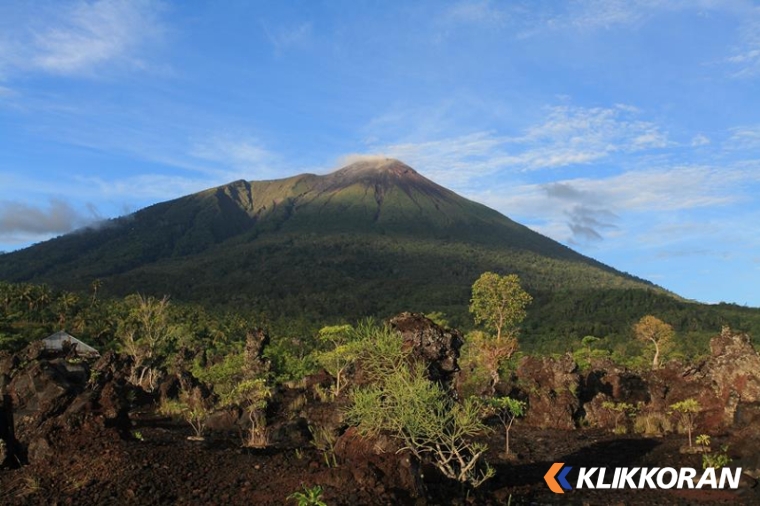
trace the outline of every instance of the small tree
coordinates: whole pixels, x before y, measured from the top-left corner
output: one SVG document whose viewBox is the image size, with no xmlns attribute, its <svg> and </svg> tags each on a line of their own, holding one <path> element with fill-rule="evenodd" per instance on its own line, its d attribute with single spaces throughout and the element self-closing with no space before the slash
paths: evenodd
<svg viewBox="0 0 760 506">
<path fill-rule="evenodd" d="M 494 414 L 497 416 L 505 430 L 505 456 L 509 456 L 511 452 L 510 449 L 510 438 L 509 436 L 511 428 L 516 418 L 524 416 L 526 407 L 526 402 L 508 397 L 493 397 L 483 399 L 487 414 Z"/>
<path fill-rule="evenodd" d="M 624 402 L 620 402 L 604 401 L 601 407 L 614 413 L 615 419 L 615 425 L 614 432 L 625 433 L 626 429 L 621 423 L 627 419 L 630 419 L 635 417 L 638 411 L 638 407 L 632 404 Z"/>
<path fill-rule="evenodd" d="M 192 427 L 195 433 L 195 439 L 202 439 L 206 428 L 206 422 L 209 416 L 213 411 L 215 404 L 211 397 L 204 397 L 201 388 L 197 387 L 191 389 L 182 384 L 179 394 L 179 400 L 165 400 L 159 409 L 163 414 L 172 416 L 179 415 Z"/>
<path fill-rule="evenodd" d="M 495 332 L 495 336 L 487 334 L 473 334 L 475 347 L 478 351 L 478 359 L 489 372 L 491 379 L 490 394 L 494 393 L 499 380 L 499 369 L 502 363 L 510 358 L 517 349 L 517 337 L 518 325 L 526 316 L 526 306 L 532 301 L 532 297 L 521 288 L 519 277 L 515 275 L 500 276 L 494 273 L 486 272 L 473 284 L 470 311 L 474 316 L 475 323 L 484 325 L 487 329 Z"/>
<path fill-rule="evenodd" d="M 657 369 L 660 364 L 660 356 L 671 343 L 674 334 L 673 327 L 652 315 L 646 315 L 639 320 L 633 327 L 634 334 L 639 341 L 647 342 L 651 342 L 654 346 L 655 351 L 652 363 L 652 369 Z"/>
<path fill-rule="evenodd" d="M 271 392 L 267 386 L 266 381 L 262 378 L 244 380 L 238 384 L 229 395 L 226 400 L 226 404 L 236 404 L 242 406 L 247 413 L 250 423 L 249 436 L 245 446 L 260 448 L 267 446 L 268 442 L 266 422 L 266 409 L 268 400 L 271 396 Z"/>
<path fill-rule="evenodd" d="M 695 422 L 697 414 L 701 411 L 701 407 L 698 401 L 692 398 L 685 399 L 686 400 L 670 405 L 670 413 L 675 414 L 678 419 L 679 423 L 687 429 L 689 443 L 689 447 L 692 448 L 692 432 L 695 427 Z"/>
<path fill-rule="evenodd" d="M 318 340 L 327 345 L 328 349 L 315 354 L 316 361 L 329 373 L 336 379 L 333 388 L 333 393 L 336 398 L 347 384 L 346 373 L 355 362 L 359 355 L 360 350 L 359 337 L 351 325 L 322 327 L 317 336 Z"/>
<path fill-rule="evenodd" d="M 526 315 L 526 306 L 532 301 L 532 297 L 521 288 L 519 277 L 514 274 L 503 276 L 490 272 L 486 272 L 479 277 L 473 285 L 470 312 L 474 314 L 475 324 L 483 323 L 487 328 L 496 332 L 496 341 L 500 340 L 504 333 L 513 333 Z"/>
<path fill-rule="evenodd" d="M 174 335 L 174 328 L 169 321 L 169 298 L 165 296 L 161 299 L 139 295 L 130 295 L 125 300 L 128 306 L 128 315 L 119 322 L 116 335 L 119 340 L 121 351 L 130 356 L 133 361 L 129 381 L 135 385 L 146 386 L 148 391 L 152 391 L 155 387 L 156 378 L 160 357 L 165 347 Z"/>
</svg>

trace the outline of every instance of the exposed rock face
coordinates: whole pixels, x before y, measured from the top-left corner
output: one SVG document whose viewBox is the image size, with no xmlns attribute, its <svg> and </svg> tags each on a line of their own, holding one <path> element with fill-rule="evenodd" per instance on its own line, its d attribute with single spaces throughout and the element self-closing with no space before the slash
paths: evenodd
<svg viewBox="0 0 760 506">
<path fill-rule="evenodd" d="M 537 357 L 527 356 L 520 361 L 516 374 L 518 379 L 516 388 L 528 401 L 528 407 L 524 421 L 528 425 L 545 428 L 573 429 L 575 425 L 575 417 L 580 405 L 577 395 L 580 383 L 580 376 L 577 371 L 577 367 L 571 355 L 568 354 L 558 359 L 547 357 Z"/>
<path fill-rule="evenodd" d="M 703 411 L 698 422 L 699 426 L 707 430 L 740 429 L 752 423 L 756 416 L 758 404 L 760 404 L 760 357 L 752 346 L 748 335 L 731 332 L 729 328 L 724 328 L 720 335 L 710 341 L 711 355 L 707 361 L 695 368 L 683 371 L 678 378 L 669 370 L 656 371 L 655 377 L 659 382 L 653 381 L 661 392 L 666 391 L 665 397 L 669 404 L 691 397 L 696 398 L 702 407 Z"/>
<path fill-rule="evenodd" d="M 3 396 L 5 421 L 11 405 L 13 422 L 4 424 L 2 434 L 8 448 L 13 448 L 14 457 L 18 462 L 42 460 L 53 456 L 56 439 L 74 431 L 88 431 L 99 433 L 111 431 L 115 435 L 125 436 L 130 427 L 126 394 L 128 388 L 125 375 L 126 366 L 117 355 L 109 352 L 92 365 L 71 356 L 66 353 L 46 352 L 35 343 L 22 352 L 23 359 L 17 357 L 0 360 L 0 377 L 4 378 Z M 9 433 L 18 441 L 10 441 L 4 436 Z"/>
<path fill-rule="evenodd" d="M 336 457 L 342 462 L 348 465 L 354 478 L 362 487 L 370 489 L 376 488 L 378 484 L 385 482 L 407 491 L 414 497 L 424 496 L 424 485 L 422 481 L 418 462 L 407 452 L 397 453 L 399 446 L 395 441 L 387 437 L 367 438 L 360 436 L 356 428 L 351 427 L 339 437 L 335 446 Z"/>
<path fill-rule="evenodd" d="M 693 367 L 685 367 L 678 363 L 669 363 L 663 368 L 638 374 L 608 362 L 594 364 L 593 370 L 584 377 L 580 397 L 583 412 L 591 425 L 612 428 L 615 416 L 601 406 L 605 401 L 624 402 L 639 406 L 642 413 L 651 417 L 651 423 L 668 422 L 669 405 L 691 398 L 696 399 L 702 408 L 695 422 L 700 431 L 717 432 L 728 430 L 740 431 L 751 427 L 760 420 L 760 357 L 752 346 L 746 334 L 734 333 L 725 328 L 720 335 L 710 340 L 711 356 L 705 361 Z"/>
<path fill-rule="evenodd" d="M 457 330 L 445 329 L 423 315 L 418 313 L 404 312 L 391 319 L 389 323 L 393 329 L 401 334 L 405 347 L 412 350 L 412 357 L 423 361 L 428 364 L 428 370 L 430 379 L 439 383 L 445 387 L 450 386 L 459 370 L 458 360 L 463 340 L 461 333 Z"/>
</svg>

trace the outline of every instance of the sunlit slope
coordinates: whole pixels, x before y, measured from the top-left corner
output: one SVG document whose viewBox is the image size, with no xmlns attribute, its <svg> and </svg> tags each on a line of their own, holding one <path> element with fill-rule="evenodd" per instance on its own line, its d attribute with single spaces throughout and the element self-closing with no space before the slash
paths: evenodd
<svg viewBox="0 0 760 506">
<path fill-rule="evenodd" d="M 69 288 L 86 288 L 94 278 L 103 280 L 103 290 L 117 295 L 138 291 L 221 305 L 258 306 L 272 314 L 310 313 L 314 318 L 342 315 L 346 317 L 385 313 L 400 309 L 461 311 L 467 306 L 470 284 L 485 270 L 519 273 L 529 291 L 560 291 L 632 288 L 665 293 L 654 285 L 607 267 L 523 226 L 485 206 L 469 200 L 429 180 L 397 160 L 383 159 L 355 163 L 325 176 L 306 174 L 273 181 L 240 181 L 149 207 L 133 214 L 0 257 L 0 279 L 45 282 Z"/>
</svg>

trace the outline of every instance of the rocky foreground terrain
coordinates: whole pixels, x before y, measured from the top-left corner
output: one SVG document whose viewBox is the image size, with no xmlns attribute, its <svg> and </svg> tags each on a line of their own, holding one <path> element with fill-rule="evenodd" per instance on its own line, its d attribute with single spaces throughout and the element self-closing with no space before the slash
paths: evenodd
<svg viewBox="0 0 760 506">
<path fill-rule="evenodd" d="M 205 395 L 212 395 L 187 374 L 167 376 L 154 392 L 146 392 L 128 383 L 129 362 L 111 352 L 90 363 L 69 352 L 53 353 L 34 345 L 16 355 L 0 354 L 0 388 L 4 397 L 0 417 L 0 504 L 296 504 L 286 498 L 303 487 L 321 486 L 326 504 L 638 504 L 760 504 L 760 361 L 747 336 L 725 330 L 711 341 L 711 356 L 701 364 L 686 366 L 672 362 L 660 370 L 638 373 L 601 361 L 582 373 L 569 356 L 554 358 L 523 357 L 512 377 L 499 384 L 500 392 L 524 399 L 530 407 L 511 433 L 513 456 L 502 455 L 503 435 L 497 423 L 485 438 L 489 446 L 487 457 L 497 475 L 470 492 L 439 475 L 433 467 L 414 461 L 388 438 L 363 439 L 342 420 L 347 397 L 324 403 L 322 393 L 333 380 L 325 374 L 309 377 L 300 383 L 278 387 L 268 406 L 269 446 L 248 449 L 241 444 L 246 417 L 233 409 L 212 415 L 205 440 L 191 441 L 192 430 L 186 423 L 160 415 L 156 409 L 162 400 L 176 396 L 180 383 L 190 383 Z M 577 466 L 701 467 L 701 455 L 681 452 L 686 440 L 668 413 L 668 406 L 687 398 L 697 399 L 702 408 L 696 419 L 695 434 L 711 434 L 714 449 L 726 443 L 732 466 L 744 469 L 738 491 L 573 490 L 557 496 L 546 487 L 543 476 L 554 461 Z M 400 336 L 443 382 L 455 384 L 459 375 L 456 359 L 460 339 L 455 331 L 448 331 L 419 316 L 405 314 L 393 321 Z M 639 406 L 639 418 L 621 420 L 604 405 L 606 401 L 625 402 Z"/>
</svg>

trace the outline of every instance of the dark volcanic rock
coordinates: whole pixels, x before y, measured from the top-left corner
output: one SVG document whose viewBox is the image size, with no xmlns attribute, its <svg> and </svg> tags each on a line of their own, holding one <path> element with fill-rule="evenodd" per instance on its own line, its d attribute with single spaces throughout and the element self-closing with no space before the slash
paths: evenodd
<svg viewBox="0 0 760 506">
<path fill-rule="evenodd" d="M 393 329 L 400 333 L 404 342 L 404 346 L 412 350 L 412 357 L 423 361 L 428 364 L 428 368 L 430 379 L 439 383 L 446 387 L 450 386 L 459 370 L 458 359 L 463 340 L 461 333 L 457 330 L 443 328 L 422 314 L 405 312 L 391 319 L 389 323 Z"/>
<path fill-rule="evenodd" d="M 580 376 L 577 371 L 577 367 L 571 355 L 567 354 L 560 358 L 526 356 L 520 361 L 516 373 L 518 380 L 517 388 L 528 400 L 528 408 L 524 421 L 529 425 L 544 428 L 575 429 L 575 417 L 580 405 L 577 395 L 580 383 Z"/>
<path fill-rule="evenodd" d="M 126 397 L 128 387 L 123 371 L 128 370 L 123 360 L 116 354 L 108 353 L 92 365 L 65 352 L 58 353 L 44 350 L 36 342 L 21 353 L 22 359 L 5 359 L 0 362 L 0 376 L 5 378 L 3 391 L 4 407 L 4 420 L 8 420 L 8 406 L 12 406 L 12 422 L 5 422 L 0 432 L 8 447 L 13 447 L 17 461 L 41 461 L 51 457 L 55 452 L 55 441 L 71 433 L 92 430 L 101 433 L 103 429 L 115 430 L 114 435 L 126 436 L 131 427 L 128 415 L 129 403 Z"/>
<path fill-rule="evenodd" d="M 369 489 L 376 488 L 381 484 L 388 488 L 397 487 L 406 491 L 413 497 L 424 496 L 424 485 L 422 481 L 418 462 L 407 452 L 398 452 L 400 447 L 393 439 L 385 437 L 368 438 L 360 436 L 357 429 L 352 427 L 339 437 L 335 445 L 335 456 L 342 462 L 348 465 L 356 482 Z"/>
<path fill-rule="evenodd" d="M 702 412 L 698 420 L 698 425 L 702 430 L 717 431 L 732 428 L 736 430 L 752 425 L 760 398 L 760 358 L 751 343 L 748 335 L 734 332 L 725 327 L 720 335 L 713 338 L 710 343 L 711 355 L 705 362 L 695 367 L 684 370 L 669 366 L 653 373 L 651 390 L 668 404 L 691 398 L 696 398 L 702 407 Z"/>
</svg>

